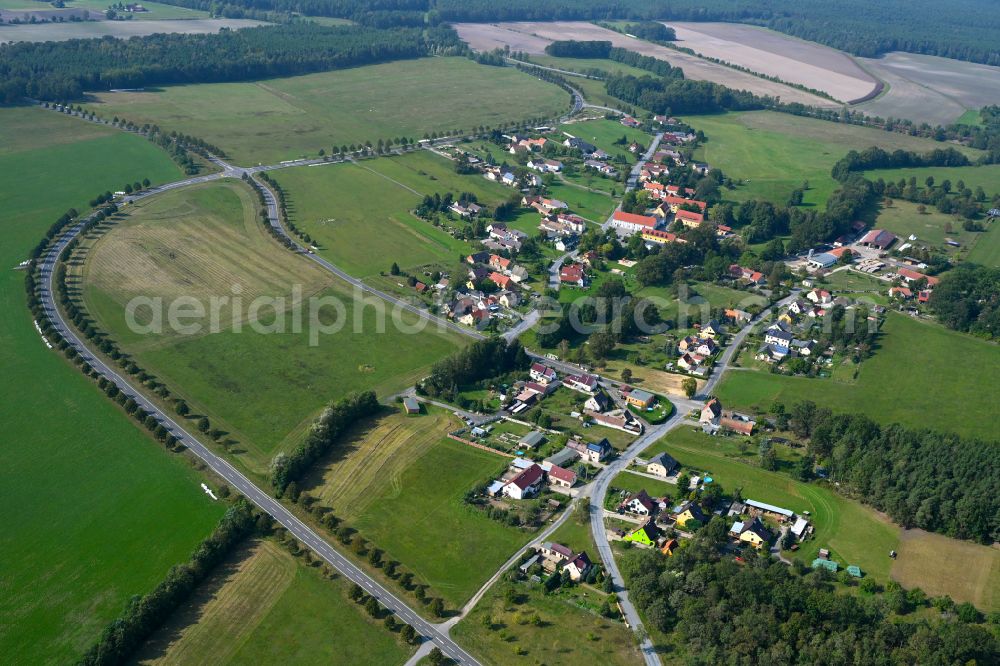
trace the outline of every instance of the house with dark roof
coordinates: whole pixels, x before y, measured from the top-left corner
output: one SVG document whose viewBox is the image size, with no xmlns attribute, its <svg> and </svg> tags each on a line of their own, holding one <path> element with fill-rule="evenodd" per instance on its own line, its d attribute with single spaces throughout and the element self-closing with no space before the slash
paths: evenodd
<svg viewBox="0 0 1000 666">
<path fill-rule="evenodd" d="M 518 500 L 527 498 L 536 494 L 540 488 L 544 479 L 544 473 L 541 467 L 537 464 L 533 464 L 519 473 L 504 486 L 503 493 L 507 496 Z"/>
<path fill-rule="evenodd" d="M 647 462 L 646 469 L 647 473 L 662 477 L 666 477 L 670 475 L 675 468 L 680 464 L 667 453 L 660 453 L 653 457 Z"/>
<path fill-rule="evenodd" d="M 618 510 L 640 516 L 651 516 L 657 511 L 657 504 L 648 494 L 643 488 L 638 492 L 631 495 L 619 504 Z"/>
<path fill-rule="evenodd" d="M 582 579 L 586 576 L 592 565 L 591 561 L 585 551 L 583 551 L 571 557 L 569 561 L 564 566 L 564 570 L 569 572 L 570 579 L 574 581 L 578 581 Z"/>
<path fill-rule="evenodd" d="M 676 524 L 682 527 L 687 525 L 690 521 L 696 521 L 701 524 L 707 523 L 708 518 L 697 503 L 692 501 L 687 501 L 673 509 Z"/>
<path fill-rule="evenodd" d="M 651 518 L 647 522 L 624 536 L 623 540 L 629 542 L 635 543 L 639 545 L 650 547 L 655 546 L 660 536 L 661 532 Z"/>
</svg>

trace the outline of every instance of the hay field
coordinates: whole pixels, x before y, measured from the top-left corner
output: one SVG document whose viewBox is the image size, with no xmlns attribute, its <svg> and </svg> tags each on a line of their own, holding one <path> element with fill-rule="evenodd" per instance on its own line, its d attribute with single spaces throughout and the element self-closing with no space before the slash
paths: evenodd
<svg viewBox="0 0 1000 666">
<path fill-rule="evenodd" d="M 509 44 L 512 50 L 520 50 L 533 54 L 543 54 L 545 44 L 558 40 L 609 40 L 613 45 L 667 61 L 672 65 L 682 67 L 687 79 L 712 81 L 739 90 L 746 90 L 759 94 L 779 97 L 786 102 L 797 102 L 825 108 L 837 108 L 839 104 L 818 96 L 693 56 L 645 41 L 631 38 L 620 33 L 581 21 L 558 21 L 554 22 L 513 22 L 488 25 L 455 24 L 460 36 L 476 49 L 489 49 Z"/>
<path fill-rule="evenodd" d="M 905 587 L 919 587 L 930 596 L 949 595 L 957 602 L 971 602 L 979 609 L 988 612 L 1000 609 L 1000 548 L 952 539 L 942 535 L 917 529 L 901 531 L 897 558 L 891 566 L 891 576 Z"/>
<path fill-rule="evenodd" d="M 991 66 L 938 57 L 899 52 L 891 52 L 878 59 L 860 58 L 859 62 L 872 73 L 888 83 L 888 90 L 878 98 L 855 107 L 867 113 L 884 117 L 901 117 L 933 124 L 945 124 L 956 122 L 966 110 L 977 110 L 983 106 L 1000 103 L 1000 67 Z"/>
<path fill-rule="evenodd" d="M 347 582 L 326 580 L 316 570 L 307 567 L 273 540 L 249 541 L 218 569 L 141 649 L 136 659 L 137 663 L 162 666 L 189 664 L 316 663 L 343 665 L 362 663 L 402 664 L 413 650 L 349 600 L 345 592 Z"/>
<path fill-rule="evenodd" d="M 248 187 L 230 180 L 164 193 L 127 209 L 129 216 L 97 241 L 83 266 L 84 300 L 97 321 L 148 371 L 161 378 L 198 413 L 209 414 L 212 424 L 240 443 L 229 450 L 250 471 L 262 474 L 274 450 L 295 444 L 306 426 L 324 405 L 355 391 L 371 389 L 384 396 L 411 385 L 433 363 L 465 342 L 456 334 L 416 325 L 427 321 L 395 311 L 374 297 L 363 297 L 304 258 L 284 250 L 262 230 Z M 130 331 L 122 306 L 136 296 L 162 297 L 163 331 Z M 169 306 L 177 295 L 190 297 L 203 305 L 206 315 L 185 323 L 201 323 L 201 330 L 185 331 L 169 326 Z M 240 285 L 242 301 L 234 318 L 228 305 L 219 306 L 218 326 L 212 325 L 212 296 L 233 298 L 233 285 Z M 310 295 L 334 299 L 339 305 L 310 306 Z M 255 311 L 253 298 L 259 294 L 276 299 Z M 143 322 L 150 319 L 149 309 L 139 309 L 136 319 Z M 297 284 L 305 304 L 296 315 Z M 316 334 L 320 326 L 329 327 L 327 333 Z"/>
<path fill-rule="evenodd" d="M 690 48 L 700 54 L 751 69 L 750 70 L 823 91 L 840 101 L 849 102 L 863 98 L 876 88 L 878 81 L 863 69 L 848 55 L 838 50 L 755 26 L 726 23 L 673 23 L 669 26 L 676 30 L 678 46 Z"/>
<path fill-rule="evenodd" d="M 426 416 L 411 417 L 399 412 L 384 416 L 354 432 L 340 446 L 336 455 L 336 463 L 317 467 L 305 486 L 315 486 L 319 491 L 313 493 L 326 504 L 340 508 L 349 519 L 363 515 L 367 508 L 387 485 L 395 493 L 399 492 L 401 475 L 432 446 L 462 424 L 456 418 L 441 410 L 432 409 Z"/>
<path fill-rule="evenodd" d="M 432 408 L 426 415 L 410 417 L 397 414 L 360 425 L 349 449 L 334 454 L 302 486 L 384 552 L 386 560 L 395 559 L 431 587 L 427 594 L 441 597 L 449 608 L 463 604 L 517 548 L 530 539 L 530 533 L 493 520 L 465 504 L 463 495 L 475 486 L 494 477 L 508 462 L 502 457 L 446 439 L 440 436 L 457 423 L 450 415 Z"/>
</svg>

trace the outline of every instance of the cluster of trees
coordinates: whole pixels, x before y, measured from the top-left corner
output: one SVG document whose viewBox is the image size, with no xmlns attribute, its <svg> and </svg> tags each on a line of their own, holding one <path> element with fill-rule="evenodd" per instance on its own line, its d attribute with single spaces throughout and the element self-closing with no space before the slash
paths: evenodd
<svg viewBox="0 0 1000 666">
<path fill-rule="evenodd" d="M 125 663 L 138 647 L 161 626 L 168 617 L 188 599 L 190 595 L 233 550 L 242 541 L 257 528 L 255 512 L 247 501 L 241 499 L 229 508 L 212 534 L 199 545 L 188 562 L 172 567 L 155 589 L 143 596 L 132 596 L 122 614 L 107 626 L 96 643 L 84 654 L 79 663 L 86 666 L 101 666 Z"/>
<path fill-rule="evenodd" d="M 850 172 L 878 169 L 888 169 L 939 166 L 944 167 L 968 166 L 972 163 L 965 155 L 952 147 L 936 149 L 926 153 L 911 151 L 897 150 L 890 152 L 878 147 L 872 146 L 862 151 L 852 150 L 834 165 L 831 175 L 838 181 L 844 180 Z"/>
<path fill-rule="evenodd" d="M 452 204 L 456 202 L 464 207 L 478 202 L 477 196 L 473 193 L 467 192 L 461 192 L 456 200 L 452 192 L 447 192 L 443 197 L 439 192 L 432 195 L 426 195 L 415 210 L 416 213 L 419 217 L 427 219 L 436 213 L 446 213 Z M 482 232 L 480 236 L 485 232 L 485 225 L 482 223 Z"/>
<path fill-rule="evenodd" d="M 911 611 L 915 601 L 926 604 L 926 595 L 908 593 L 892 582 L 881 595 L 874 581 L 863 586 L 873 594 L 840 594 L 831 583 L 831 574 L 823 570 L 810 571 L 800 564 L 791 567 L 751 550 L 744 553 L 742 566 L 723 552 L 727 545 L 727 522 L 716 516 L 669 558 L 653 550 L 632 549 L 619 562 L 632 600 L 643 610 L 648 622 L 661 631 L 674 633 L 688 655 L 698 655 L 699 663 L 837 664 L 870 663 L 876 654 L 882 664 L 944 663 L 992 663 L 1000 659 L 998 641 L 987 629 L 961 620 L 978 621 L 979 615 L 974 608 L 960 609 L 959 622 L 926 618 L 897 621 L 894 615 Z"/>
<path fill-rule="evenodd" d="M 567 40 L 559 40 L 550 43 L 545 47 L 545 51 L 549 56 L 575 58 L 608 58 L 613 44 L 609 41 L 589 41 Z"/>
<path fill-rule="evenodd" d="M 660 22 L 654 21 L 644 21 L 642 22 L 625 24 L 623 31 L 628 34 L 633 35 L 640 39 L 655 42 L 668 42 L 676 40 L 676 34 L 674 29 Z"/>
<path fill-rule="evenodd" d="M 808 401 L 792 405 L 788 413 L 788 424 L 796 435 L 808 440 L 809 453 L 826 462 L 831 479 L 840 483 L 839 490 L 850 494 L 886 513 L 905 527 L 916 527 L 954 537 L 989 543 L 1000 540 L 1000 499 L 995 491 L 1000 485 L 1000 468 L 996 464 L 998 442 L 987 442 L 934 431 L 908 429 L 898 424 L 882 426 L 866 416 L 837 414 Z"/>
<path fill-rule="evenodd" d="M 609 76 L 605 83 L 606 93 L 630 104 L 647 109 L 657 114 L 671 115 L 678 114 L 710 113 L 728 110 L 748 110 L 777 107 L 776 100 L 758 97 L 746 91 L 737 91 L 709 81 L 695 81 L 677 78 L 665 77 L 659 79 L 647 76 L 639 77 L 623 74 Z"/>
<path fill-rule="evenodd" d="M 1000 269 L 967 264 L 960 265 L 943 276 L 931 295 L 930 306 L 944 325 L 952 329 L 970 333 L 992 339 L 1000 338 Z"/>
<path fill-rule="evenodd" d="M 302 442 L 288 454 L 280 453 L 271 461 L 270 478 L 278 498 L 282 495 L 290 483 L 298 479 L 321 457 L 326 454 L 337 445 L 341 436 L 354 423 L 377 413 L 381 408 L 373 390 L 348 396 L 328 406 L 314 422 Z"/>
<path fill-rule="evenodd" d="M 526 369 L 530 364 L 530 359 L 520 342 L 516 340 L 509 344 L 502 338 L 491 338 L 476 342 L 433 365 L 430 375 L 417 388 L 430 396 L 443 396 L 454 398 L 460 387 L 485 379 L 502 375 L 509 372 Z"/>
<path fill-rule="evenodd" d="M 322 26 L 312 23 L 292 23 L 231 31 L 225 29 L 215 34 L 158 34 L 124 40 L 107 38 L 0 45 L 0 102 L 15 102 L 27 97 L 44 100 L 68 100 L 80 98 L 84 90 L 106 90 L 110 88 L 135 88 L 157 84 L 195 83 L 248 80 L 329 70 L 401 59 L 416 58 L 439 52 L 465 53 L 466 47 L 451 28 L 396 28 L 384 30 L 357 26 L 338 27 Z"/>
</svg>

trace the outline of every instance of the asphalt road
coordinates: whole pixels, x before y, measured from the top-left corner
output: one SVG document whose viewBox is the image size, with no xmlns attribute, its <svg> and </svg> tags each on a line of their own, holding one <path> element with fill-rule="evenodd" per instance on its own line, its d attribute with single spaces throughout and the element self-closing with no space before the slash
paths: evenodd
<svg viewBox="0 0 1000 666">
<path fill-rule="evenodd" d="M 460 334 L 478 339 L 483 339 L 487 337 L 473 329 L 465 327 L 432 314 L 425 310 L 368 285 L 361 280 L 348 274 L 327 260 L 309 251 L 290 236 L 281 224 L 275 195 L 266 184 L 254 179 L 263 191 L 268 211 L 269 223 L 279 234 L 291 241 L 300 253 L 329 272 L 360 290 L 370 293 L 386 301 L 403 310 L 417 315 L 437 326 L 439 330 L 450 330 Z"/>
<path fill-rule="evenodd" d="M 272 517 L 305 545 L 349 580 L 359 585 L 402 620 L 435 644 L 446 655 L 461 664 L 478 666 L 479 662 L 459 646 L 433 624 L 417 615 L 407 604 L 366 574 L 265 491 L 259 488 L 226 461 L 215 454 L 199 440 L 150 401 L 125 378 L 108 366 L 87 347 L 66 322 L 56 306 L 54 295 L 55 266 L 58 258 L 71 240 L 80 232 L 84 223 L 80 222 L 69 229 L 45 256 L 41 265 L 41 298 L 50 321 L 59 332 L 91 366 L 137 403 L 140 408 L 153 415 L 165 428 L 227 483 Z"/>
<path fill-rule="evenodd" d="M 637 455 L 684 422 L 689 409 L 677 408 L 674 414 L 664 423 L 650 427 L 638 438 L 615 460 L 599 473 L 592 486 L 590 506 L 591 530 L 601 559 L 615 584 L 622 609 L 631 627 L 641 635 L 642 622 L 636 609 L 630 600 L 608 539 L 604 518 L 604 503 L 608 487 L 615 476 L 630 465 Z M 732 339 L 720 358 L 715 371 L 706 383 L 699 397 L 703 399 L 710 396 L 735 354 L 755 324 L 768 315 L 772 309 L 788 303 L 798 295 L 796 291 L 792 295 L 763 311 L 740 330 Z M 661 661 L 650 639 L 646 636 L 639 644 L 647 666 L 659 666 Z"/>
</svg>

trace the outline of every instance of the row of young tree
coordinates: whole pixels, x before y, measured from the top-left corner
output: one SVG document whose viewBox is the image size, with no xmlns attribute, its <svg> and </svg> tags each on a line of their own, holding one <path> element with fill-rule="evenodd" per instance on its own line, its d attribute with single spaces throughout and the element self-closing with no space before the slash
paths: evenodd
<svg viewBox="0 0 1000 666">
<path fill-rule="evenodd" d="M 654 549 L 632 549 L 620 558 L 620 567 L 632 600 L 643 612 L 647 622 L 661 632 L 671 633 L 686 655 L 697 656 L 696 663 L 771 664 L 948 664 L 995 663 L 1000 657 L 997 638 L 976 623 L 982 617 L 970 603 L 956 608 L 949 599 L 935 599 L 934 607 L 956 613 L 959 621 L 922 616 L 899 621 L 896 616 L 911 613 L 916 605 L 929 605 L 926 595 L 916 590 L 908 592 L 891 581 L 881 593 L 877 582 L 868 578 L 861 583 L 862 594 L 843 594 L 833 583 L 833 575 L 824 570 L 810 570 L 797 561 L 791 567 L 748 548 L 739 564 L 728 552 L 727 524 L 722 517 L 715 517 L 667 558 Z"/>
<path fill-rule="evenodd" d="M 24 42 L 0 45 L 0 102 L 11 103 L 26 97 L 43 100 L 71 100 L 80 98 L 84 90 L 102 90 L 170 84 L 239 81 L 309 73 L 449 52 L 463 53 L 468 49 L 450 28 L 396 28 L 383 30 L 357 26 L 333 27 L 307 22 L 249 28 L 235 31 L 224 29 L 216 34 L 157 34 L 129 39 L 90 39 L 32 43 Z"/>
<path fill-rule="evenodd" d="M 490 338 L 477 341 L 433 365 L 429 376 L 418 385 L 418 390 L 428 395 L 453 398 L 462 387 L 487 378 L 499 376 L 513 371 L 527 369 L 531 362 L 522 344 L 516 340 L 508 344 L 504 338 Z"/>
<path fill-rule="evenodd" d="M 376 414 L 381 408 L 374 391 L 366 391 L 361 393 L 353 394 L 329 405 L 312 424 L 303 441 L 289 453 L 279 453 L 272 461 L 270 469 L 270 479 L 278 497 L 282 496 L 289 484 L 299 479 L 323 456 L 327 454 L 340 443 L 340 439 L 350 426 L 359 421 Z"/>
<path fill-rule="evenodd" d="M 193 552 L 188 562 L 172 567 L 164 579 L 150 592 L 141 596 L 133 596 L 124 611 L 105 628 L 97 642 L 85 653 L 78 663 L 87 666 L 107 666 L 126 663 L 134 653 L 166 620 L 234 549 L 241 542 L 257 529 L 257 515 L 248 502 L 241 499 L 229 508 L 214 531 Z"/>
<path fill-rule="evenodd" d="M 794 404 L 788 411 L 788 425 L 797 436 L 807 439 L 809 452 L 826 465 L 831 480 L 839 483 L 839 489 L 888 514 L 901 525 L 942 533 L 952 537 L 990 543 L 1000 540 L 1000 499 L 995 491 L 1000 485 L 1000 467 L 996 462 L 1000 443 L 983 441 L 935 431 L 910 429 L 898 424 L 883 426 L 864 415 L 836 414 L 809 401 Z"/>
</svg>

